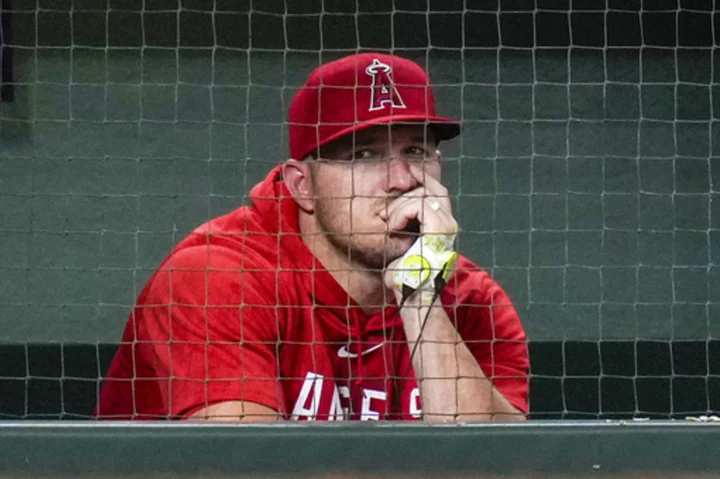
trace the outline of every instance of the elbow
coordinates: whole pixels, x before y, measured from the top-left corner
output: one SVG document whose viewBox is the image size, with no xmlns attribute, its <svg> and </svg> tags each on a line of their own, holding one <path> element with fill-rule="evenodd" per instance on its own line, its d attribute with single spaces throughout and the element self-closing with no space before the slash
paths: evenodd
<svg viewBox="0 0 720 479">
<path fill-rule="evenodd" d="M 519 410 L 516 410 L 512 412 L 501 412 L 493 414 L 492 421 L 495 422 L 521 422 L 527 420 L 527 416 Z"/>
</svg>

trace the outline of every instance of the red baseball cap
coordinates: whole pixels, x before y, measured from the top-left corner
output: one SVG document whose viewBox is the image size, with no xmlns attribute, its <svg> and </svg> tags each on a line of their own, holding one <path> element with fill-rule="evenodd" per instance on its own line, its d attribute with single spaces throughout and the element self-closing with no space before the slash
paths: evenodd
<svg viewBox="0 0 720 479">
<path fill-rule="evenodd" d="M 426 71 L 418 64 L 410 60 L 395 56 L 376 53 L 363 53 L 342 58 L 323 65 L 313 71 L 305 84 L 293 99 L 288 115 L 290 157 L 300 160 L 319 147 L 348 134 L 379 124 L 418 122 L 432 126 L 437 140 L 451 139 L 460 133 L 460 125 L 457 121 L 436 116 L 434 96 Z"/>
</svg>

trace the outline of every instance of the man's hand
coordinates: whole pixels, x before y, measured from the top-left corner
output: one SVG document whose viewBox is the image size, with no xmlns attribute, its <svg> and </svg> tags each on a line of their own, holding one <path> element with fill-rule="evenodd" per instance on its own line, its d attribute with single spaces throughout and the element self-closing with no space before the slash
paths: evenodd
<svg viewBox="0 0 720 479">
<path fill-rule="evenodd" d="M 394 293 L 398 304 L 403 300 L 403 283 L 415 290 L 423 290 L 418 294 L 413 294 L 412 300 L 416 299 L 421 303 L 431 301 L 434 294 L 434 279 L 441 273 L 445 279 L 452 272 L 444 269 L 453 267 L 457 256 L 452 245 L 459 226 L 452 214 L 451 204 L 447 189 L 436 179 L 428 175 L 418 166 L 411 165 L 410 170 L 420 186 L 400 196 L 391 202 L 386 211 L 385 218 L 390 232 L 402 232 L 413 219 L 419 222 L 422 238 L 415 243 L 406 254 L 390 263 L 385 273 L 385 283 Z"/>
<path fill-rule="evenodd" d="M 448 234 L 454 234 L 458 228 L 457 222 L 453 216 L 448 190 L 436 179 L 429 175 L 421 168 L 412 163 L 409 167 L 416 180 L 420 186 L 403 194 L 391 202 L 383 215 L 390 232 L 402 232 L 412 220 L 418 220 L 421 226 L 421 234 L 441 233 Z"/>
</svg>

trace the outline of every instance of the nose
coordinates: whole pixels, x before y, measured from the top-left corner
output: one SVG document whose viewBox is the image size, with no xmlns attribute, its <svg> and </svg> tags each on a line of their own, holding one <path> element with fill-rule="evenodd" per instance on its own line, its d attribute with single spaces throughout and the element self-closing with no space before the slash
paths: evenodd
<svg viewBox="0 0 720 479">
<path fill-rule="evenodd" d="M 397 190 L 403 192 L 409 191 L 419 186 L 417 181 L 411 171 L 408 161 L 396 157 L 389 162 L 387 167 L 388 179 L 387 183 L 389 191 Z"/>
</svg>

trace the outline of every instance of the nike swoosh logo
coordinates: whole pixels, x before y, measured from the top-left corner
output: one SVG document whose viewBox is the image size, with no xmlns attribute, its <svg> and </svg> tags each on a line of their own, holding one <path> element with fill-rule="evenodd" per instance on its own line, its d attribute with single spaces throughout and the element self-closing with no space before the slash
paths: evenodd
<svg viewBox="0 0 720 479">
<path fill-rule="evenodd" d="M 360 355 L 348 351 L 346 346 L 343 346 L 339 348 L 337 353 L 339 358 L 356 358 Z M 369 348 L 362 351 L 361 355 L 364 355 L 382 347 L 385 344 L 382 342 Z"/>
</svg>

